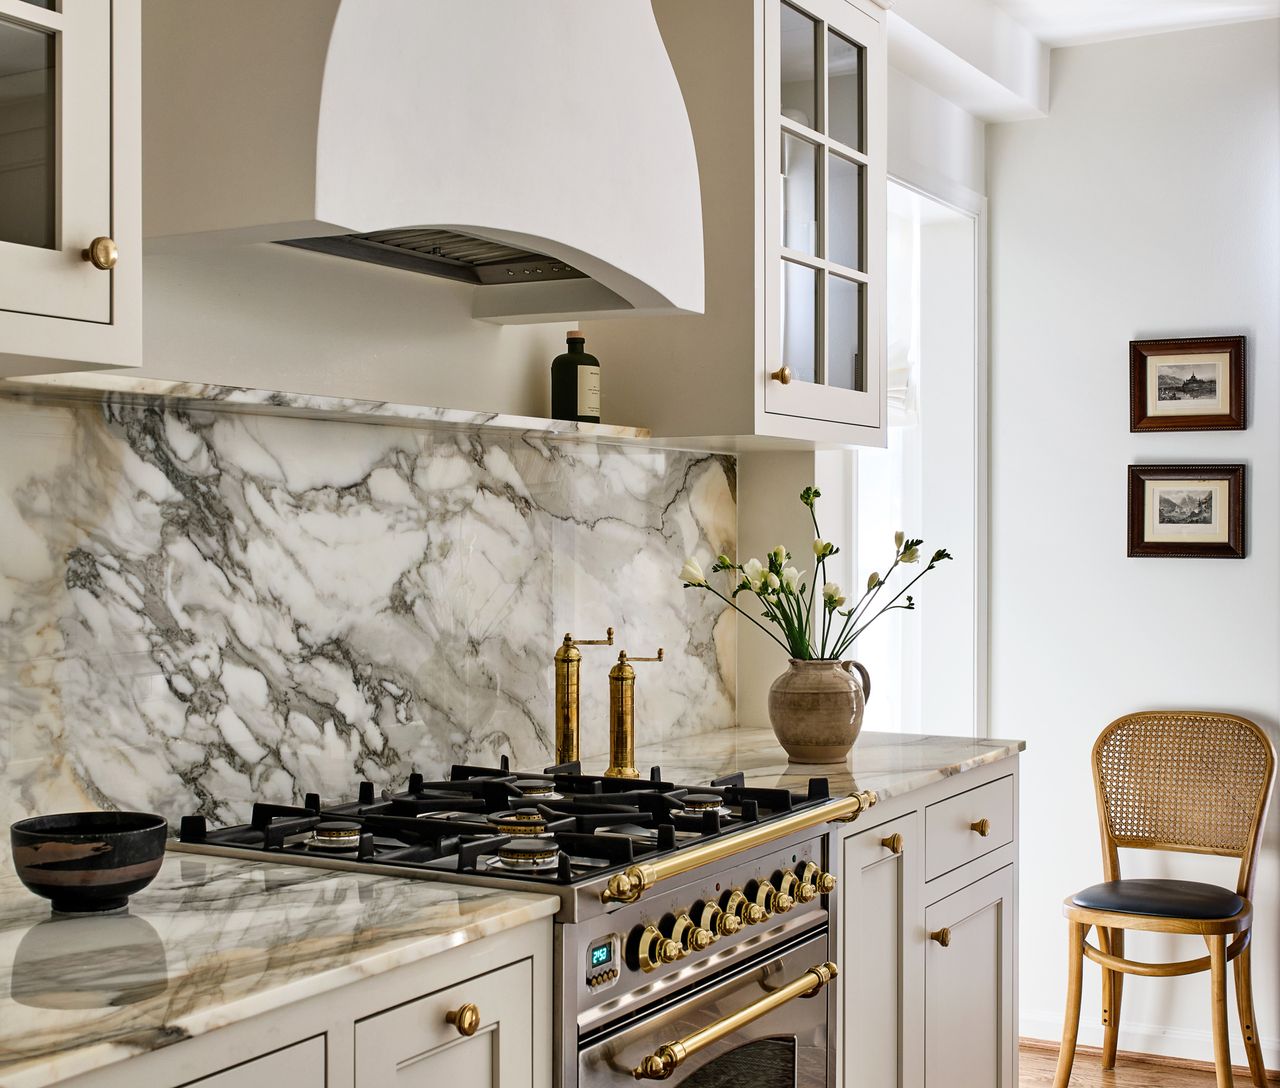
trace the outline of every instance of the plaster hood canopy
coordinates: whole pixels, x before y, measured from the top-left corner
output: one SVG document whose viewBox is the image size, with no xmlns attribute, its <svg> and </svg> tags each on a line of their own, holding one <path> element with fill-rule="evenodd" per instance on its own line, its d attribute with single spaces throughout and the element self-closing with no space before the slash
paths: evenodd
<svg viewBox="0 0 1280 1088">
<path fill-rule="evenodd" d="M 149 251 L 188 251 L 202 246 L 274 241 L 346 257 L 475 283 L 473 315 L 495 321 L 523 322 L 633 313 L 702 312 L 704 293 L 701 207 L 696 155 L 685 106 L 648 0 L 485 0 L 220 0 L 146 0 L 144 7 L 144 227 Z"/>
</svg>

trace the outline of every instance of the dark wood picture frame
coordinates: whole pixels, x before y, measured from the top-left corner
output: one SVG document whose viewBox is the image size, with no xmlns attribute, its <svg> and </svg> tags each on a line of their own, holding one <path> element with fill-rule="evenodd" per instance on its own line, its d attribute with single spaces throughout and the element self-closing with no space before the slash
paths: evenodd
<svg viewBox="0 0 1280 1088">
<path fill-rule="evenodd" d="M 1143 465 L 1128 465 L 1128 557 L 1219 558 L 1246 558 L 1246 466 L 1242 464 Z M 1213 542 L 1177 541 L 1151 541 L 1146 539 L 1146 483 L 1153 480 L 1180 481 L 1222 480 L 1227 482 L 1226 540 Z"/>
<path fill-rule="evenodd" d="M 1143 340 L 1130 341 L 1130 432 L 1162 431 L 1245 430 L 1247 426 L 1246 369 L 1246 336 L 1233 336 Z M 1223 352 L 1228 355 L 1227 406 L 1223 412 L 1159 414 L 1149 402 L 1149 367 L 1155 362 L 1173 362 L 1175 356 Z"/>
</svg>

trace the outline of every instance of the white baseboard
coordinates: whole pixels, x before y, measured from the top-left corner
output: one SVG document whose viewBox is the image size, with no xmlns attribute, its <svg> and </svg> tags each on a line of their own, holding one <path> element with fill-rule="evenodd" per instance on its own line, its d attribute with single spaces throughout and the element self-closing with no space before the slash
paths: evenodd
<svg viewBox="0 0 1280 1088">
<path fill-rule="evenodd" d="M 1209 1062 L 1214 1060 L 1212 1037 L 1209 1030 L 1192 1030 L 1144 1024 L 1134 1024 L 1122 1019 L 1118 1042 L 1118 1050 Z M 1029 1014 L 1023 1011 L 1019 1018 L 1019 1034 L 1027 1038 L 1050 1041 L 1056 1046 L 1061 1039 L 1062 1027 L 1061 1014 Z M 1097 1023 L 1086 1023 L 1082 1017 L 1077 1043 L 1100 1048 L 1103 1042 L 1103 1027 Z M 1265 1066 L 1270 1070 L 1280 1069 L 1280 1039 L 1264 1037 L 1261 1041 Z M 1243 1041 L 1233 1026 L 1231 1044 L 1232 1062 L 1237 1065 L 1246 1065 Z"/>
</svg>

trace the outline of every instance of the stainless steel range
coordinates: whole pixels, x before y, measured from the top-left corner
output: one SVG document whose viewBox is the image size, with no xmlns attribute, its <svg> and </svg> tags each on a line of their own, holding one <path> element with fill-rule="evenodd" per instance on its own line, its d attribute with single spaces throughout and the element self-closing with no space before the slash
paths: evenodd
<svg viewBox="0 0 1280 1088">
<path fill-rule="evenodd" d="M 746 787 L 740 774 L 691 787 L 666 782 L 656 767 L 647 780 L 586 776 L 575 762 L 534 774 L 512 772 L 505 761 L 497 768 L 455 766 L 446 780 L 427 781 L 415 773 L 401 792 L 378 791 L 362 782 L 353 800 L 330 803 L 308 794 L 302 806 L 255 804 L 249 824 L 210 829 L 202 816 L 182 819 L 181 849 L 256 859 L 441 879 L 556 894 L 556 1069 L 560 1088 L 594 1088 L 650 1079 L 696 1088 L 731 1085 L 758 1088 L 831 1088 L 835 1078 L 828 1030 L 834 1008 L 834 964 L 826 899 L 835 887 L 829 854 L 829 824 L 854 818 L 875 801 L 872 793 L 832 799 L 826 779 L 811 778 L 806 792 Z"/>
</svg>

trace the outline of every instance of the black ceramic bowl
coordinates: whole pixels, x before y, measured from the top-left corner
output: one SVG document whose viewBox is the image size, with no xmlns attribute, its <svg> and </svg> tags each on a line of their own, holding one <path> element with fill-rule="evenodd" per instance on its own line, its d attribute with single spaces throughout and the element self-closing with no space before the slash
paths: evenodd
<svg viewBox="0 0 1280 1088">
<path fill-rule="evenodd" d="M 11 825 L 10 834 L 14 864 L 21 881 L 34 893 L 52 900 L 53 910 L 59 913 L 80 914 L 120 910 L 127 905 L 128 897 L 148 885 L 161 868 L 167 835 L 167 822 L 160 816 L 143 813 L 107 811 L 54 814 L 26 819 Z"/>
</svg>

